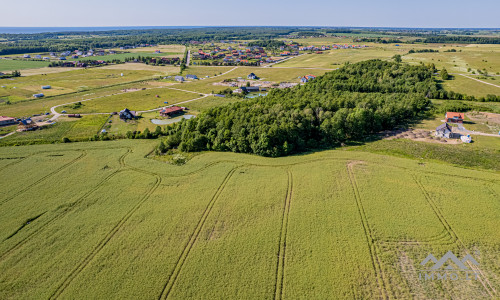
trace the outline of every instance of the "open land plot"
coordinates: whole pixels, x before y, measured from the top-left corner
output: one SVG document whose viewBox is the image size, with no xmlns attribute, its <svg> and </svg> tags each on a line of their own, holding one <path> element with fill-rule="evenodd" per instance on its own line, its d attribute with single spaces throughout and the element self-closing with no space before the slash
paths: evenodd
<svg viewBox="0 0 500 300">
<path fill-rule="evenodd" d="M 123 84 L 128 82 L 146 80 L 151 79 L 160 72 L 137 70 L 115 70 L 99 68 L 93 68 L 89 69 L 82 69 L 68 72 L 36 75 L 30 76 L 5 79 L 0 80 L 0 85 L 5 87 L 0 87 L 0 98 L 6 98 L 12 102 L 33 98 L 32 95 L 38 93 L 42 93 L 48 96 L 52 96 L 89 90 L 95 88 L 112 85 Z M 51 89 L 45 90 L 41 88 L 45 85 L 50 85 Z"/>
<path fill-rule="evenodd" d="M 15 181 L 10 172 L 27 173 L 29 184 L 16 183 L 16 193 L 2 194 L 0 206 L 0 227 L 4 236 L 0 245 L 0 298 L 99 297 L 194 298 L 209 296 L 214 297 L 255 299 L 272 298 L 294 299 L 303 297 L 328 298 L 334 295 L 341 298 L 488 298 L 499 290 L 498 247 L 500 241 L 494 230 L 500 226 L 498 199 L 500 174 L 487 171 L 462 169 L 454 166 L 354 151 L 333 150 L 304 155 L 272 159 L 240 154 L 208 152 L 195 156 L 184 166 L 176 166 L 146 158 L 158 141 L 122 140 L 120 141 L 29 146 L 0 148 L 0 161 L 11 157 L 9 164 L 3 164 L 2 182 Z M 452 250 L 461 260 L 467 252 L 477 259 L 479 280 L 419 281 L 420 262 L 431 253 L 439 257 Z"/>
<path fill-rule="evenodd" d="M 157 66 L 149 65 L 141 63 L 125 63 L 123 64 L 111 65 L 100 67 L 101 69 L 114 70 L 118 70 L 133 71 L 131 70 L 140 71 L 154 71 L 158 75 L 168 75 L 175 74 L 179 72 L 180 68 L 175 66 Z"/>
<path fill-rule="evenodd" d="M 196 76 L 201 79 L 202 78 L 206 76 L 208 76 L 212 77 L 228 71 L 234 68 L 235 67 L 229 66 L 198 66 L 189 66 L 183 73 L 183 75 L 191 74 Z"/>
<path fill-rule="evenodd" d="M 458 75 L 454 75 L 452 80 L 446 80 L 442 82 L 443 86 L 446 90 L 449 90 L 467 95 L 471 95 L 477 97 L 485 97 L 489 94 L 496 95 L 500 95 L 500 87 L 497 87 L 480 82 L 464 76 Z M 500 86 L 500 77 L 492 76 L 488 78 L 482 77 L 481 81 L 488 82 Z"/>
<path fill-rule="evenodd" d="M 332 69 L 337 68 L 347 62 L 354 63 L 365 60 L 372 59 L 381 59 L 383 60 L 392 58 L 396 54 L 401 54 L 400 48 L 390 49 L 379 46 L 371 47 L 359 49 L 342 49 L 326 51 L 321 54 L 306 54 L 286 61 L 282 63 L 277 64 L 276 67 L 301 67 L 308 68 L 308 67 L 315 68 L 328 68 Z"/>
<path fill-rule="evenodd" d="M 464 45 L 460 46 L 452 45 L 446 45 L 446 47 L 440 47 L 438 53 L 415 53 L 406 55 L 403 57 L 403 61 L 417 63 L 434 63 L 438 69 L 445 67 L 449 73 L 466 73 L 471 74 L 472 71 L 482 70 L 484 69 L 490 74 L 494 74 L 500 71 L 500 46 L 496 45 Z M 454 49 L 458 52 L 443 52 L 451 49 Z M 425 47 L 432 48 L 429 44 Z"/>
<path fill-rule="evenodd" d="M 104 125 L 108 118 L 108 115 L 88 115 L 78 119 L 74 119 L 63 117 L 59 118 L 57 122 L 51 125 L 44 126 L 38 129 L 33 131 L 17 132 L 0 140 L 0 145 L 30 144 L 45 143 L 54 143 L 60 142 L 65 137 L 69 138 L 72 141 L 87 141 L 96 134 L 97 134 Z"/>
<path fill-rule="evenodd" d="M 225 79 L 235 79 L 239 77 L 246 79 L 250 73 L 254 73 L 259 77 L 261 81 L 286 82 L 300 82 L 299 77 L 309 74 L 318 76 L 324 74 L 328 70 L 316 70 L 297 68 L 270 68 L 248 67 L 238 67 L 224 75 L 188 83 L 177 84 L 175 87 L 182 89 L 206 93 L 210 93 L 212 91 L 216 92 L 224 89 L 227 87 L 213 85 L 213 83 L 217 83 L 222 81 Z"/>
<path fill-rule="evenodd" d="M 167 105 L 163 102 L 168 102 L 169 105 L 179 102 L 201 97 L 204 96 L 196 93 L 180 91 L 174 89 L 158 87 L 149 89 L 136 91 L 101 97 L 88 101 L 82 102 L 82 106 L 80 108 L 76 108 L 70 105 L 57 108 L 58 111 L 65 110 L 69 113 L 107 113 L 116 112 L 126 108 L 136 111 L 143 111 L 163 107 Z"/>
<path fill-rule="evenodd" d="M 40 61 L 32 61 L 18 60 L 4 59 L 0 59 L 0 71 L 4 72 L 7 71 L 22 70 L 27 69 L 31 69 L 47 67 L 49 64 L 48 62 Z"/>
</svg>

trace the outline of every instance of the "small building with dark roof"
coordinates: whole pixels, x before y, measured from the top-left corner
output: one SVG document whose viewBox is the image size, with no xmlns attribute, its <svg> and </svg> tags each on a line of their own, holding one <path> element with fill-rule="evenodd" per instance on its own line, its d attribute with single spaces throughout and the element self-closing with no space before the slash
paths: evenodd
<svg viewBox="0 0 500 300">
<path fill-rule="evenodd" d="M 170 107 L 166 107 L 160 111 L 160 116 L 165 117 L 172 117 L 176 115 L 180 114 L 185 110 L 181 107 L 176 106 L 172 106 Z"/>
<path fill-rule="evenodd" d="M 119 116 L 120 119 L 125 120 L 131 120 L 136 118 L 136 113 L 135 111 L 131 111 L 127 108 L 123 109 L 125 110 L 120 111 Z"/>
</svg>

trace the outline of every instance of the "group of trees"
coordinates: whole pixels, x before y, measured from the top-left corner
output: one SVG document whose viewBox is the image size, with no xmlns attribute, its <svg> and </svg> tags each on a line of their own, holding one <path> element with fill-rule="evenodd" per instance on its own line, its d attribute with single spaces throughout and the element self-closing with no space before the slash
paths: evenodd
<svg viewBox="0 0 500 300">
<path fill-rule="evenodd" d="M 299 86 L 292 89 L 272 90 L 267 97 L 261 97 L 220 107 L 213 108 L 193 119 L 182 121 L 168 128 L 166 138 L 162 146 L 164 151 L 177 147 L 182 151 L 197 151 L 208 150 L 242 152 L 275 157 L 317 148 L 330 147 L 348 141 L 361 139 L 368 134 L 391 128 L 417 117 L 430 103 L 425 94 L 435 85 L 431 70 L 424 66 L 412 66 L 377 60 L 373 60 L 345 66 L 340 69 L 326 74 L 303 86 Z"/>
<path fill-rule="evenodd" d="M 439 52 L 439 50 L 429 49 L 413 49 L 409 50 L 408 54 L 417 53 L 430 53 Z"/>
<path fill-rule="evenodd" d="M 139 56 L 135 57 L 131 56 L 132 57 L 128 57 L 124 58 L 124 62 L 140 62 L 151 65 L 155 65 L 159 66 L 168 65 L 179 64 L 180 62 L 180 58 L 176 57 L 170 57 L 172 58 L 164 57 L 157 57 Z"/>
</svg>

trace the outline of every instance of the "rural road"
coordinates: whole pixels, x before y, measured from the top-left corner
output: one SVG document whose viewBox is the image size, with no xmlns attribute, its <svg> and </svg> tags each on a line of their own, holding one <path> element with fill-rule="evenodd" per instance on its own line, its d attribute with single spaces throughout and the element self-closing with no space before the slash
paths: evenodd
<svg viewBox="0 0 500 300">
<path fill-rule="evenodd" d="M 188 50 L 187 55 L 186 62 L 186 66 L 189 66 L 190 64 L 190 56 L 191 58 L 190 50 Z"/>
</svg>

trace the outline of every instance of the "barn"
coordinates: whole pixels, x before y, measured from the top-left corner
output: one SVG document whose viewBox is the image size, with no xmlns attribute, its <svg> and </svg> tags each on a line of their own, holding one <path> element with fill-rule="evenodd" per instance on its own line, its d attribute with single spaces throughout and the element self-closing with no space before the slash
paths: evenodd
<svg viewBox="0 0 500 300">
<path fill-rule="evenodd" d="M 170 107 L 166 107 L 160 111 L 160 116 L 165 117 L 172 117 L 179 114 L 183 112 L 185 110 L 181 107 L 176 106 L 172 106 Z"/>
</svg>

